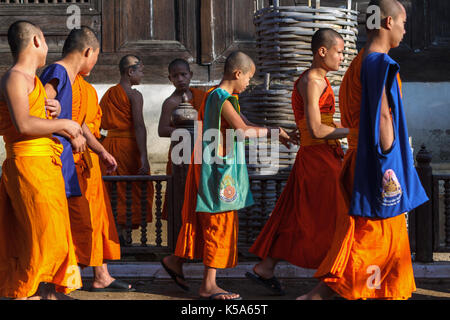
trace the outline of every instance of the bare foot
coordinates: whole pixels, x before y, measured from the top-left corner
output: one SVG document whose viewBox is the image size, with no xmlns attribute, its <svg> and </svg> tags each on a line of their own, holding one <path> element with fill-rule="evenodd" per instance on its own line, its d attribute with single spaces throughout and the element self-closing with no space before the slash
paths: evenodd
<svg viewBox="0 0 450 320">
<path fill-rule="evenodd" d="M 41 298 L 40 300 L 76 300 L 62 293 L 57 292 L 54 284 L 41 284 L 38 292 Z"/>
<path fill-rule="evenodd" d="M 183 276 L 183 263 L 184 261 L 178 257 L 174 255 L 170 255 L 163 258 L 162 261 L 168 269 L 169 269 L 178 275 Z M 187 281 L 182 278 L 178 276 L 177 275 L 176 279 L 178 283 L 182 286 L 184 286 L 187 288 L 189 287 Z"/>
<path fill-rule="evenodd" d="M 97 289 L 102 289 L 106 288 L 112 284 L 116 279 L 111 276 L 108 271 L 107 266 L 106 264 L 101 265 L 103 266 L 94 267 L 94 280 L 92 284 L 92 288 Z M 128 287 L 129 291 L 132 287 L 131 284 L 128 284 Z"/>
<path fill-rule="evenodd" d="M 270 269 L 262 267 L 260 264 L 256 264 L 253 269 L 254 273 L 259 276 L 265 279 L 270 279 L 274 277 L 274 269 Z"/>
<path fill-rule="evenodd" d="M 298 297 L 296 300 L 329 300 L 336 296 L 336 293 L 331 289 L 324 283 L 320 282 L 317 286 L 308 293 L 304 295 Z"/>
<path fill-rule="evenodd" d="M 200 289 L 199 292 L 200 297 L 207 299 L 211 297 L 212 297 L 213 300 L 231 300 L 240 298 L 240 295 L 235 293 L 228 292 L 218 287 L 216 287 L 211 290 L 207 291 Z"/>
</svg>

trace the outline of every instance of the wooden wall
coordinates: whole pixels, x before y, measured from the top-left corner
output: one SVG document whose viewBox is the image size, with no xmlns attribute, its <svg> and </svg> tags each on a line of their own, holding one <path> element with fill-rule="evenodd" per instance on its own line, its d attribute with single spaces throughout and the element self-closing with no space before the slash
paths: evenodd
<svg viewBox="0 0 450 320">
<path fill-rule="evenodd" d="M 204 83 L 220 79 L 224 60 L 229 52 L 236 49 L 241 49 L 255 56 L 254 28 L 252 19 L 254 10 L 270 4 L 272 0 L 82 0 L 75 3 L 80 7 L 82 15 L 82 24 L 91 26 L 97 33 L 102 42 L 102 55 L 90 79 L 93 83 L 115 83 L 118 79 L 117 64 L 121 57 L 128 53 L 138 54 L 142 57 L 146 66 L 144 83 L 167 84 L 167 65 L 172 59 L 180 57 L 188 60 L 192 65 L 196 80 Z M 401 47 L 392 51 L 392 56 L 398 60 L 402 68 L 402 75 L 405 81 L 450 81 L 449 41 L 450 37 L 450 0 L 403 0 L 408 12 L 408 32 Z M 6 36 L 7 27 L 17 19 L 27 19 L 39 24 L 46 35 L 50 50 L 48 62 L 52 62 L 59 57 L 65 38 L 69 31 L 66 25 L 68 15 L 66 10 L 71 1 L 57 0 L 35 1 L 29 0 L 27 4 L 16 4 L 14 0 L 0 0 L 0 72 L 4 71 L 11 62 Z M 347 0 L 321 0 L 321 6 L 347 6 Z M 365 42 L 364 14 L 360 13 L 360 24 L 359 47 Z M 365 13 L 369 0 L 353 0 L 353 5 L 358 4 L 358 10 Z M 309 0 L 280 0 L 281 5 L 307 4 Z"/>
</svg>

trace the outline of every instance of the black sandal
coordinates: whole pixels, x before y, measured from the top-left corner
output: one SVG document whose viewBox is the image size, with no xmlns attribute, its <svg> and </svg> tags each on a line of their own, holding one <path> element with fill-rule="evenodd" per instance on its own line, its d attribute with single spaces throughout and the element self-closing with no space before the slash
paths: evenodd
<svg viewBox="0 0 450 320">
<path fill-rule="evenodd" d="M 129 284 L 123 281 L 119 280 L 114 280 L 108 287 L 102 288 L 95 288 L 91 287 L 89 291 L 92 292 L 133 292 L 137 290 L 129 286 Z"/>
<path fill-rule="evenodd" d="M 237 297 L 238 298 L 228 299 L 216 299 L 217 297 L 222 296 L 228 295 L 232 295 L 234 293 L 228 292 L 224 292 L 222 293 L 218 293 L 210 295 L 212 296 L 206 297 L 200 297 L 200 300 L 209 300 L 220 301 L 237 300 L 243 300 L 241 296 Z"/>
<path fill-rule="evenodd" d="M 178 277 L 180 279 L 185 280 L 184 276 L 179 274 L 172 270 L 161 260 L 160 262 L 165 271 L 167 272 L 172 279 L 179 287 L 185 291 L 190 291 L 190 288 L 187 286 L 183 284 L 178 281 Z"/>
<path fill-rule="evenodd" d="M 247 272 L 245 276 L 252 281 L 258 284 L 263 286 L 274 294 L 277 295 L 282 296 L 286 294 L 277 278 L 275 276 L 269 279 L 262 278 L 262 277 L 258 275 L 254 270 L 253 273 Z"/>
</svg>

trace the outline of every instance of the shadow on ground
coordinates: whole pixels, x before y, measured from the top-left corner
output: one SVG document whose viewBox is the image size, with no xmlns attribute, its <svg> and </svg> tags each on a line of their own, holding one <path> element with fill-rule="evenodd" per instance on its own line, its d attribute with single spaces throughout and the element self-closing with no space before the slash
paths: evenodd
<svg viewBox="0 0 450 320">
<path fill-rule="evenodd" d="M 122 293 L 93 293 L 88 290 L 91 284 L 91 280 L 84 280 L 84 289 L 75 291 L 71 295 L 72 297 L 80 300 L 194 300 L 198 299 L 198 291 L 201 281 L 199 280 L 189 280 L 191 291 L 186 293 L 177 287 L 171 280 L 151 279 L 121 279 L 128 280 L 136 288 L 136 292 Z M 218 279 L 219 286 L 226 290 L 239 293 L 245 300 L 294 300 L 296 297 L 305 293 L 312 289 L 318 282 L 313 279 L 282 279 L 280 280 L 286 291 L 286 296 L 273 296 L 265 289 L 246 279 Z M 412 300 L 450 300 L 450 279 L 416 279 L 417 290 L 413 295 Z"/>
</svg>

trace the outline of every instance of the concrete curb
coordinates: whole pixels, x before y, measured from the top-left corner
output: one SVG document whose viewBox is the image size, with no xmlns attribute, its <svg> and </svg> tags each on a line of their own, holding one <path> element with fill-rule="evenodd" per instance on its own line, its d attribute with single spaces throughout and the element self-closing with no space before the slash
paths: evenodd
<svg viewBox="0 0 450 320">
<path fill-rule="evenodd" d="M 112 276 L 120 278 L 141 278 L 170 279 L 168 275 L 158 262 L 147 262 L 143 263 L 110 263 L 108 266 L 109 271 Z M 450 279 L 450 262 L 435 262 L 429 264 L 413 263 L 414 274 L 416 278 L 431 279 Z M 280 263 L 277 267 L 276 272 L 276 276 L 281 279 L 286 278 L 313 278 L 315 270 L 304 269 L 285 263 Z M 237 267 L 231 269 L 217 270 L 217 278 L 223 278 L 244 279 L 246 271 L 251 271 L 255 262 L 240 263 Z M 202 279 L 204 267 L 201 263 L 187 263 L 184 268 L 184 272 L 187 278 L 194 279 Z M 87 268 L 81 272 L 83 278 L 93 278 L 92 268 Z"/>
</svg>

